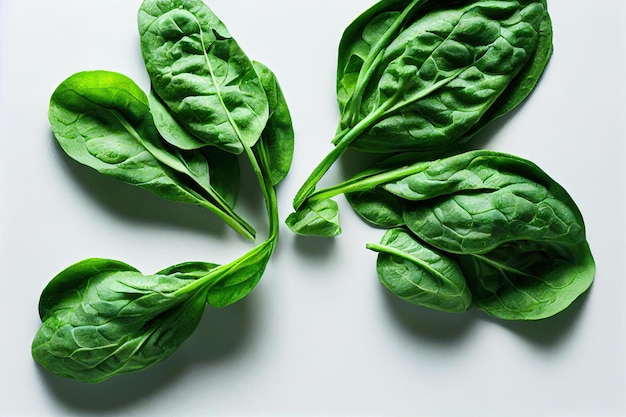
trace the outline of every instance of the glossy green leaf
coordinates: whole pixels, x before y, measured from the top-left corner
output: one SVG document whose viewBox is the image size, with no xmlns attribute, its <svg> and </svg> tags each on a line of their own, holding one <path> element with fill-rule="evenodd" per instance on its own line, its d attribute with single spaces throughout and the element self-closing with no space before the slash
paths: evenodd
<svg viewBox="0 0 626 417">
<path fill-rule="evenodd" d="M 215 307 L 222 308 L 234 303 L 246 297 L 256 286 L 260 280 L 266 268 L 275 246 L 276 240 L 270 239 L 255 248 L 238 261 L 232 264 L 232 268 L 220 276 L 218 280 L 209 290 L 207 294 L 207 303 Z"/>
<path fill-rule="evenodd" d="M 207 143 L 197 138 L 183 127 L 173 116 L 168 108 L 156 94 L 152 88 L 148 96 L 150 109 L 157 129 L 165 141 L 174 146 L 180 149 L 187 150 L 199 149 L 207 146 Z"/>
<path fill-rule="evenodd" d="M 200 198 L 177 181 L 176 174 L 158 161 L 141 143 L 141 136 L 154 136 L 156 132 L 151 122 L 146 96 L 133 81 L 120 74 L 102 71 L 92 71 L 74 74 L 59 85 L 53 94 L 50 102 L 49 119 L 53 132 L 64 151 L 75 160 L 104 174 L 131 184 L 137 185 L 167 199 L 189 203 L 199 203 Z"/>
<path fill-rule="evenodd" d="M 471 306 L 472 296 L 466 283 L 463 273 L 456 262 L 449 257 L 423 245 L 403 229 L 391 229 L 386 232 L 379 244 L 367 244 L 368 248 L 378 252 L 377 271 L 381 283 L 392 293 L 400 298 L 417 305 L 433 309 L 450 312 L 461 312 L 466 310 Z"/>
<path fill-rule="evenodd" d="M 310 201 L 306 206 L 292 213 L 287 217 L 286 222 L 291 231 L 299 235 L 308 236 L 317 236 L 330 237 L 335 236 L 341 233 L 341 229 L 339 223 L 339 208 L 335 201 L 328 199 Z"/>
<path fill-rule="evenodd" d="M 398 227 L 404 224 L 402 205 L 402 200 L 382 189 L 373 189 L 366 191 L 359 191 L 345 194 L 346 199 L 357 214 L 370 223 L 376 226 L 388 228 Z"/>
<path fill-rule="evenodd" d="M 202 0 L 176 0 L 170 1 L 144 0 L 138 13 L 138 22 L 143 56 L 154 90 L 178 122 L 201 141 L 236 154 L 241 153 L 245 146 L 252 147 L 260 137 L 268 119 L 268 102 L 261 84 L 251 62 L 216 15 L 210 10 Z"/>
<path fill-rule="evenodd" d="M 511 155 L 486 151 L 474 151 L 440 160 L 428 169 L 399 181 L 388 185 L 384 188 L 404 198 L 420 199 L 419 203 L 405 205 L 404 219 L 408 227 L 422 239 L 435 247 L 454 253 L 485 253 L 506 242 L 518 240 L 528 240 L 573 243 L 577 243 L 585 240 L 584 226 L 580 212 L 565 190 L 531 162 Z"/>
<path fill-rule="evenodd" d="M 121 262 L 99 259 L 89 259 L 71 266 L 57 275 L 43 293 L 40 306 L 43 324 L 32 342 L 32 352 L 34 359 L 52 373 L 86 382 L 99 382 L 113 376 L 143 369 L 158 363 L 170 356 L 195 329 L 205 308 L 205 298 L 202 292 L 179 292 L 192 282 L 194 278 L 165 275 L 144 275 Z"/>
<path fill-rule="evenodd" d="M 380 112 L 380 107 L 388 107 L 378 116 L 376 121 L 353 142 L 352 146 L 370 152 L 396 152 L 402 150 L 425 149 L 444 147 L 465 137 L 500 96 L 513 84 L 514 90 L 521 85 L 513 82 L 521 71 L 536 58 L 540 63 L 531 74 L 526 73 L 525 79 L 531 78 L 536 82 L 547 61 L 536 56 L 542 23 L 549 18 L 543 1 L 471 1 L 459 2 L 453 7 L 418 0 L 410 2 L 381 2 L 375 14 L 367 13 L 365 18 L 357 20 L 342 39 L 340 65 L 338 72 L 338 97 L 342 113 L 342 124 L 340 130 L 353 127 L 370 114 Z M 499 106 L 498 112 L 514 107 L 528 92 L 527 88 L 524 95 L 517 90 L 505 106 Z M 389 37 L 388 42 L 382 45 L 380 40 Z"/>
<path fill-rule="evenodd" d="M 360 15 L 346 30 L 340 42 L 337 76 L 337 95 L 341 116 L 337 133 L 332 142 L 336 145 L 314 169 L 296 194 L 293 205 L 295 209 L 301 208 L 315 191 L 317 184 L 334 163 L 351 147 L 370 153 L 420 152 L 424 158 L 441 157 L 460 152 L 459 146 L 468 141 L 487 125 L 519 105 L 532 91 L 544 70 L 552 53 L 552 30 L 545 0 L 470 0 L 448 1 L 422 0 L 382 0 Z"/>
<path fill-rule="evenodd" d="M 205 173 L 190 169 L 190 161 L 199 159 L 206 165 L 206 159 L 200 152 L 182 159 L 177 151 L 172 152 L 162 143 L 153 122 L 146 95 L 132 80 L 121 74 L 105 71 L 90 71 L 74 74 L 60 84 L 52 95 L 49 110 L 49 119 L 52 130 L 64 151 L 77 162 L 90 167 L 105 175 L 145 189 L 164 199 L 203 206 L 214 213 L 245 237 L 250 238 L 254 237 L 254 229 L 232 210 L 232 206 L 212 187 L 210 177 Z M 232 201 L 232 193 L 227 196 Z"/>
<path fill-rule="evenodd" d="M 269 118 L 266 126 L 262 134 L 267 154 L 269 174 L 273 185 L 280 183 L 286 176 L 290 169 L 292 161 L 294 149 L 294 131 L 290 112 L 285 98 L 275 75 L 271 70 L 264 65 L 258 62 L 253 62 L 254 67 L 260 79 L 269 103 Z"/>
<path fill-rule="evenodd" d="M 460 258 L 461 265 L 474 298 L 475 305 L 490 315 L 504 320 L 536 320 L 550 317 L 564 310 L 579 297 L 588 290 L 594 280 L 595 264 L 587 243 L 583 242 L 575 245 L 555 246 L 541 242 L 527 241 L 522 240 L 504 244 L 484 255 L 467 255 Z"/>
</svg>

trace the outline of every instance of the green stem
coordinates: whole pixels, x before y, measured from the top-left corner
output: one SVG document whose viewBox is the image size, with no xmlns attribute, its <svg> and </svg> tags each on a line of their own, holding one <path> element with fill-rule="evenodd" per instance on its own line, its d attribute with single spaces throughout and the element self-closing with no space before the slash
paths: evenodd
<svg viewBox="0 0 626 417">
<path fill-rule="evenodd" d="M 267 165 L 267 161 L 266 150 L 262 141 L 259 141 L 257 145 L 259 159 L 254 151 L 248 146 L 244 145 L 245 152 L 248 157 L 259 182 L 265 200 L 269 224 L 269 232 L 266 240 L 243 255 L 227 264 L 219 266 L 212 270 L 204 276 L 177 291 L 174 295 L 176 296 L 202 289 L 207 289 L 219 282 L 222 277 L 226 277 L 230 272 L 237 269 L 240 265 L 245 263 L 261 254 L 265 251 L 273 252 L 275 248 L 278 237 L 279 225 L 278 204 L 276 191 L 271 182 Z"/>
<path fill-rule="evenodd" d="M 403 11 L 381 37 L 372 47 L 359 73 L 353 94 L 352 95 L 353 99 L 349 106 L 349 123 L 354 125 L 356 116 L 361 106 L 363 92 L 371 79 L 379 63 L 382 59 L 384 54 L 384 48 L 389 44 L 391 39 L 403 25 L 411 12 L 422 4 L 425 0 L 413 0 Z"/>
<path fill-rule="evenodd" d="M 313 193 L 308 197 L 308 201 L 315 201 L 330 198 L 339 195 L 354 192 L 371 190 L 378 186 L 392 181 L 401 179 L 420 172 L 424 170 L 429 166 L 430 162 L 419 162 L 414 164 L 390 170 L 384 169 L 376 171 L 370 171 L 372 174 L 364 175 L 358 175 L 348 180 L 334 186 L 323 189 Z"/>
<path fill-rule="evenodd" d="M 254 240 L 255 236 L 255 229 L 236 213 L 232 209 L 224 199 L 211 187 L 201 183 L 194 176 L 184 164 L 180 162 L 177 158 L 156 146 L 149 140 L 144 139 L 130 123 L 116 111 L 112 111 L 113 115 L 118 121 L 134 139 L 150 153 L 160 164 L 190 178 L 204 190 L 213 201 L 209 201 L 198 194 L 195 190 L 189 189 L 185 186 L 178 187 L 196 200 L 197 204 L 207 209 L 215 214 L 233 229 L 245 238 L 249 240 Z"/>
<path fill-rule="evenodd" d="M 317 166 L 311 173 L 295 196 L 293 203 L 294 210 L 297 210 L 303 206 L 307 199 L 315 190 L 317 184 L 330 168 L 347 149 L 352 142 L 363 132 L 377 122 L 383 114 L 396 103 L 398 94 L 391 97 L 378 108 L 346 132 L 340 139 L 335 146 Z"/>
</svg>

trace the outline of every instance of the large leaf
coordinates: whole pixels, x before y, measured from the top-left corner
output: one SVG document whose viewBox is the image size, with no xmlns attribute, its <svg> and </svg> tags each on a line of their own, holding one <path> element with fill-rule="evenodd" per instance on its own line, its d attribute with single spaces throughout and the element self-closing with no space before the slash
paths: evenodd
<svg viewBox="0 0 626 417">
<path fill-rule="evenodd" d="M 241 153 L 245 146 L 251 147 L 257 142 L 268 120 L 268 102 L 261 83 L 251 62 L 216 15 L 200 0 L 175 0 L 171 1 L 145 0 L 138 11 L 138 21 L 142 53 L 154 90 L 181 125 L 203 142 L 233 153 Z"/>
<path fill-rule="evenodd" d="M 172 275 L 144 275 L 133 268 L 120 262 L 103 259 L 87 259 L 69 267 L 57 275 L 43 292 L 40 305 L 43 323 L 32 343 L 32 353 L 35 360 L 51 372 L 60 376 L 73 378 L 86 382 L 99 382 L 116 375 L 144 369 L 162 361 L 171 355 L 195 329 L 206 306 L 204 291 L 181 291 L 193 282 L 198 276 L 172 269 Z"/>
<path fill-rule="evenodd" d="M 162 198 L 179 202 L 201 205 L 216 214 L 245 237 L 252 238 L 255 231 L 232 208 L 238 188 L 239 169 L 237 165 L 230 167 L 231 179 L 227 183 L 234 184 L 235 189 L 220 186 L 226 181 L 214 181 L 219 187 L 215 189 L 209 176 L 210 169 L 205 151 L 190 151 L 184 152 L 168 148 L 161 141 L 153 121 L 146 95 L 132 80 L 121 74 L 105 71 L 89 71 L 74 74 L 60 84 L 51 97 L 49 112 L 49 120 L 54 134 L 62 148 L 71 158 L 108 176 L 145 189 Z M 219 162 L 232 161 L 236 157 L 230 155 Z"/>
<path fill-rule="evenodd" d="M 481 120 L 499 98 L 504 97 L 491 112 L 489 119 L 493 120 L 513 108 L 527 96 L 543 71 L 551 50 L 549 19 L 544 1 L 442 1 L 382 1 L 356 20 L 345 32 L 340 46 L 337 91 L 342 117 L 340 131 L 351 129 L 375 114 L 364 131 L 353 141 L 352 146 L 370 152 L 395 152 L 412 149 L 423 150 L 445 147 L 461 139 L 466 140 L 478 122 L 484 125 L 488 120 Z"/>
<path fill-rule="evenodd" d="M 504 244 L 487 254 L 462 256 L 460 262 L 473 296 L 475 305 L 494 317 L 509 320 L 534 320 L 546 318 L 558 313 L 565 309 L 591 286 L 595 273 L 595 266 L 593 258 L 586 241 L 576 245 L 556 247 L 539 242 L 527 241 L 517 241 Z"/>
<path fill-rule="evenodd" d="M 437 248 L 456 253 L 485 253 L 504 243 L 517 240 L 560 242 L 567 244 L 579 243 L 585 240 L 584 224 L 579 210 L 565 190 L 538 167 L 527 160 L 506 154 L 487 151 L 474 151 L 440 160 L 427 169 L 398 181 L 385 185 L 385 189 L 405 199 L 420 200 L 412 204 L 405 204 L 404 219 L 407 225 L 417 236 Z"/>
</svg>

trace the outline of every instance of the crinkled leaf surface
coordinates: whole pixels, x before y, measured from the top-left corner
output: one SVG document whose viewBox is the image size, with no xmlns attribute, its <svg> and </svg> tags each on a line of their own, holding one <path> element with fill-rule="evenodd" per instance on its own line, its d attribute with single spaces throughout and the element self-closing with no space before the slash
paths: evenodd
<svg viewBox="0 0 626 417">
<path fill-rule="evenodd" d="M 585 240 L 584 226 L 580 212 L 565 190 L 535 165 L 523 159 L 506 154 L 487 151 L 474 151 L 440 160 L 428 169 L 394 183 L 386 185 L 385 189 L 403 198 L 422 200 L 405 206 L 404 219 L 407 225 L 417 236 L 437 248 L 456 253 L 485 253 L 506 242 L 518 240 L 561 242 L 568 244 L 577 243 Z"/>
<path fill-rule="evenodd" d="M 143 57 L 155 92 L 181 125 L 203 142 L 237 154 L 242 152 L 244 145 L 251 147 L 257 142 L 268 120 L 268 102 L 261 83 L 251 62 L 224 25 L 202 0 L 144 0 L 138 13 L 138 22 Z"/>
<path fill-rule="evenodd" d="M 564 310 L 591 286 L 595 273 L 595 264 L 587 242 L 582 242 L 576 245 L 555 247 L 540 242 L 518 241 L 505 244 L 486 254 L 462 256 L 460 262 L 473 296 L 475 305 L 494 317 L 509 320 L 535 320 L 550 317 Z"/>
<path fill-rule="evenodd" d="M 407 301 L 420 306 L 443 311 L 454 312 L 466 311 L 471 306 L 472 296 L 466 283 L 464 275 L 457 263 L 449 257 L 423 245 L 403 229 L 397 228 L 387 231 L 379 244 L 369 244 L 368 248 L 379 253 L 377 260 L 377 273 L 382 284 L 395 295 Z"/>
<path fill-rule="evenodd" d="M 197 278 L 187 266 L 186 272 L 172 267 L 171 274 L 144 275 L 129 266 L 118 261 L 102 259 L 87 259 L 67 268 L 55 277 L 43 292 L 40 305 L 43 323 L 32 343 L 32 352 L 34 359 L 51 372 L 64 377 L 69 377 L 86 382 L 98 382 L 116 375 L 144 369 L 169 357 L 195 329 L 205 308 L 205 297 L 202 291 L 181 291 Z"/>
<path fill-rule="evenodd" d="M 352 146 L 370 152 L 395 152 L 403 150 L 441 148 L 469 135 L 473 127 L 511 85 L 512 89 L 494 111 L 491 120 L 515 107 L 530 91 L 545 68 L 551 49 L 549 18 L 544 1 L 472 1 L 442 2 L 416 0 L 379 2 L 352 23 L 345 32 L 340 45 L 337 90 L 342 117 L 339 131 L 350 129 L 377 112 L 374 124 L 353 141 Z M 536 52 L 539 45 L 543 48 L 540 54 Z"/>
</svg>

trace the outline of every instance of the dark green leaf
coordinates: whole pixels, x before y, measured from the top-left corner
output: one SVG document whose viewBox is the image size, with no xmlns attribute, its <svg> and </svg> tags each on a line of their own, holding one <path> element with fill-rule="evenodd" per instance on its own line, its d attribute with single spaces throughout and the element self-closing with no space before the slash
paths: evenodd
<svg viewBox="0 0 626 417">
<path fill-rule="evenodd" d="M 574 244 L 585 240 L 584 224 L 576 205 L 565 191 L 539 168 L 530 162 L 511 155 L 486 151 L 475 151 L 439 160 L 431 168 L 389 185 L 384 188 L 402 197 L 423 201 L 405 206 L 404 220 L 409 228 L 418 236 L 432 246 L 454 253 L 485 253 L 504 243 L 517 240 L 547 241 Z"/>
<path fill-rule="evenodd" d="M 552 316 L 565 309 L 591 286 L 595 273 L 595 266 L 593 258 L 586 242 L 571 246 L 553 247 L 549 244 L 530 241 L 517 241 L 504 244 L 485 255 L 467 255 L 460 258 L 461 265 L 474 298 L 475 305 L 494 317 L 507 320 L 537 320 Z"/>
<path fill-rule="evenodd" d="M 362 218 L 376 226 L 389 228 L 401 226 L 404 224 L 401 199 L 381 189 L 376 188 L 368 191 L 361 191 L 345 194 L 346 198 L 352 207 Z"/>
<path fill-rule="evenodd" d="M 89 259 L 71 266 L 57 275 L 43 293 L 40 305 L 43 322 L 32 343 L 32 352 L 34 359 L 52 373 L 86 382 L 98 382 L 119 374 L 141 370 L 160 362 L 170 356 L 195 329 L 206 306 L 204 291 L 184 291 L 184 288 L 195 281 L 195 274 L 175 272 L 171 275 L 144 275 L 121 262 L 99 259 Z"/>
<path fill-rule="evenodd" d="M 396 152 L 402 150 L 441 148 L 464 138 L 503 93 L 512 88 L 490 119 L 512 109 L 530 92 L 547 63 L 546 52 L 537 53 L 540 34 L 545 21 L 549 21 L 544 3 L 540 1 L 463 1 L 448 5 L 431 1 L 391 2 L 380 3 L 351 25 L 342 39 L 338 75 L 338 97 L 342 114 L 342 130 L 353 126 L 389 103 L 388 107 L 377 118 L 375 123 L 352 143 L 354 147 L 371 152 Z M 523 82 L 515 78 L 525 68 Z M 542 46 L 551 47 L 551 43 L 545 41 Z"/>
<path fill-rule="evenodd" d="M 260 81 L 251 62 L 230 34 L 225 26 L 201 0 L 174 0 L 165 2 L 156 0 L 144 0 L 137 15 L 141 42 L 141 49 L 154 90 L 181 125 L 203 142 L 237 154 L 242 152 L 245 146 L 252 147 L 260 137 L 268 118 L 268 103 Z"/>
<path fill-rule="evenodd" d="M 377 270 L 380 281 L 387 289 L 400 298 L 417 305 L 433 309 L 450 312 L 459 312 L 467 310 L 471 304 L 472 296 L 467 286 L 463 273 L 455 261 L 448 257 L 419 243 L 415 238 L 402 229 L 391 229 L 385 233 L 380 244 L 368 244 L 368 248 L 379 253 L 377 261 Z"/>
<path fill-rule="evenodd" d="M 269 102 L 269 118 L 266 126 L 262 134 L 262 139 L 266 147 L 269 174 L 273 185 L 280 183 L 286 176 L 290 169 L 294 150 L 294 133 L 291 116 L 285 98 L 274 73 L 261 63 L 257 62 L 253 62 L 254 67 L 260 79 Z"/>
</svg>

